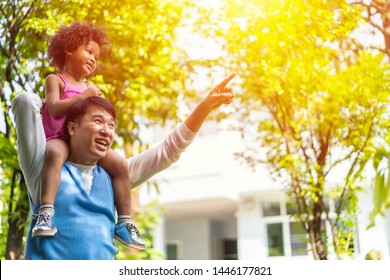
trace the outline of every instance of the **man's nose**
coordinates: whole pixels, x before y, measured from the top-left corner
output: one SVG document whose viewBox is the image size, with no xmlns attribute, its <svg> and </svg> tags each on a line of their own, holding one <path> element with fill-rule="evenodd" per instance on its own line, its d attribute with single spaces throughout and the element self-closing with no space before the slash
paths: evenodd
<svg viewBox="0 0 390 280">
<path fill-rule="evenodd" d="M 101 128 L 100 133 L 106 136 L 112 137 L 113 136 L 113 132 L 111 128 L 107 125 L 103 125 Z"/>
</svg>

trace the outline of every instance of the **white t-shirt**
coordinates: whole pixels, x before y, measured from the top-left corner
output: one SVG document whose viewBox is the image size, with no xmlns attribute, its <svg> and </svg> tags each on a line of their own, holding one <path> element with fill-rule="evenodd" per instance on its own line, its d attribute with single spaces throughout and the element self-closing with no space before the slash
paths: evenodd
<svg viewBox="0 0 390 280">
<path fill-rule="evenodd" d="M 76 167 L 81 171 L 84 182 L 84 186 L 87 192 L 90 193 L 92 187 L 93 171 L 96 166 L 97 165 L 91 165 L 93 166 L 79 164 L 71 162 L 70 162 L 72 165 Z"/>
</svg>

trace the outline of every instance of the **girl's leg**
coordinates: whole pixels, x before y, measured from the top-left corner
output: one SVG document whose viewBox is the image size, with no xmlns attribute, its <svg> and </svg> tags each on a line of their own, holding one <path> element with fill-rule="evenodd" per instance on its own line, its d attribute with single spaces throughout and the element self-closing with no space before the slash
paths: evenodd
<svg viewBox="0 0 390 280">
<path fill-rule="evenodd" d="M 45 161 L 42 172 L 41 189 L 41 205 L 49 204 L 54 205 L 55 198 L 59 188 L 60 182 L 60 175 L 62 167 L 69 155 L 69 148 L 66 142 L 60 139 L 52 139 L 47 142 L 46 145 Z"/>
<path fill-rule="evenodd" d="M 57 139 L 47 141 L 46 145 L 45 162 L 42 170 L 40 210 L 38 216 L 37 222 L 32 231 L 32 237 L 53 236 L 56 234 L 57 230 L 53 220 L 54 214 L 54 204 L 60 183 L 60 177 L 62 166 L 68 157 L 69 155 L 69 149 L 67 144 L 64 140 Z"/>
<path fill-rule="evenodd" d="M 131 213 L 131 191 L 128 162 L 116 153 L 110 149 L 106 156 L 97 163 L 104 168 L 112 177 L 114 200 L 118 215 L 118 223 L 115 228 L 115 238 L 121 242 L 126 246 L 142 250 L 145 249 L 145 242 L 138 230 L 131 221 L 130 211 Z"/>
<path fill-rule="evenodd" d="M 112 177 L 113 188 L 114 194 L 114 200 L 118 215 L 126 215 L 130 216 L 131 208 L 131 191 L 130 184 L 129 171 L 127 161 L 120 156 L 115 152 L 110 149 L 106 156 L 97 163 L 104 168 Z"/>
</svg>

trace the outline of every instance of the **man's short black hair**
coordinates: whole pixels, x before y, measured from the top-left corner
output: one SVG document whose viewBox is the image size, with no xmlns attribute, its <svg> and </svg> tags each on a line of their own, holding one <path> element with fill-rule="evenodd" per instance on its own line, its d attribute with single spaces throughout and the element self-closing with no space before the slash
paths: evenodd
<svg viewBox="0 0 390 280">
<path fill-rule="evenodd" d="M 69 122 L 75 122 L 82 118 L 86 113 L 89 107 L 92 106 L 100 107 L 101 108 L 107 112 L 115 119 L 116 117 L 116 112 L 114 107 L 110 102 L 105 99 L 101 97 L 96 96 L 92 96 L 78 102 L 71 108 L 67 115 L 64 125 L 64 130 L 66 138 L 69 140 L 70 134 L 69 136 L 68 126 Z"/>
</svg>

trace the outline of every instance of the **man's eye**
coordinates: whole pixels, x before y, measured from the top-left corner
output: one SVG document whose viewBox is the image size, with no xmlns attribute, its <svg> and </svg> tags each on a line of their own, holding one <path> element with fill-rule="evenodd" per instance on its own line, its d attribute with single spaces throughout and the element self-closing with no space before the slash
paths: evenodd
<svg viewBox="0 0 390 280">
<path fill-rule="evenodd" d="M 99 119 L 94 119 L 94 122 L 98 124 L 102 123 L 101 122 L 101 120 Z"/>
<path fill-rule="evenodd" d="M 115 129 L 115 124 L 109 124 L 109 128 L 111 129 Z"/>
</svg>

